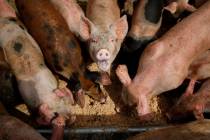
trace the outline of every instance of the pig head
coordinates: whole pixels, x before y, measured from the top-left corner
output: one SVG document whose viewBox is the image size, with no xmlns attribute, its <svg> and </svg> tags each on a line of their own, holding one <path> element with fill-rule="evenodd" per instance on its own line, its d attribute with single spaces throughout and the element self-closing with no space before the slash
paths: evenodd
<svg viewBox="0 0 210 140">
<path fill-rule="evenodd" d="M 130 52 L 138 49 L 141 48 L 147 44 L 152 41 L 159 29 L 161 25 L 162 21 L 163 1 L 164 0 L 157 0 L 159 1 L 153 0 L 139 0 L 134 10 L 134 14 L 133 14 L 131 23 L 131 27 L 125 40 L 125 50 Z"/>
<path fill-rule="evenodd" d="M 92 59 L 96 62 L 98 66 L 101 71 L 109 72 L 111 67 L 111 65 L 119 51 L 121 46 L 121 44 L 126 35 L 128 28 L 127 18 L 128 17 L 124 16 L 120 18 L 120 11 L 116 0 L 90 0 L 89 2 L 88 0 L 87 12 L 87 16 L 89 19 L 83 17 L 83 21 L 82 30 L 88 29 L 88 32 L 83 32 L 88 34 L 86 35 L 81 35 L 83 36 L 87 36 L 86 42 L 87 41 L 88 41 L 89 49 L 89 53 Z"/>
</svg>

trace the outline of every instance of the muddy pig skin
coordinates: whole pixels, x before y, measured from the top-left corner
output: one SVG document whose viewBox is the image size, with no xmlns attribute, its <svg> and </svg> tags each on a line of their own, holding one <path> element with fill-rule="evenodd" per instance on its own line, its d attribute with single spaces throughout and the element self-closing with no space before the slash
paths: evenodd
<svg viewBox="0 0 210 140">
<path fill-rule="evenodd" d="M 51 2 L 61 14 L 67 23 L 70 30 L 73 33 L 78 37 L 83 40 L 87 40 L 87 36 L 83 36 L 83 35 L 87 35 L 87 33 L 81 33 L 81 26 L 83 23 L 81 22 L 85 22 L 81 18 L 85 16 L 83 11 L 79 5 L 77 4 L 76 0 L 50 0 Z M 84 30 L 82 31 L 88 31 L 88 29 Z"/>
<path fill-rule="evenodd" d="M 168 0 L 168 4 L 169 2 L 168 6 L 165 7 L 165 9 L 169 11 L 176 17 L 178 17 L 182 12 L 186 10 L 186 11 L 193 12 L 197 9 L 192 5 L 191 6 L 188 2 L 190 1 L 188 0 Z"/>
<path fill-rule="evenodd" d="M 143 55 L 141 56 L 137 73 L 133 80 L 131 80 L 127 72 L 126 66 L 122 65 L 118 66 L 116 72 L 120 80 L 126 88 L 128 92 L 129 98 L 128 100 L 130 104 L 134 103 L 137 104 L 137 110 L 141 119 L 146 120 L 152 116 L 149 105 L 149 102 L 152 96 L 158 95 L 166 91 L 177 88 L 183 81 L 187 77 L 189 68 L 191 63 L 200 55 L 204 52 L 209 49 L 210 43 L 210 38 L 208 34 L 210 33 L 210 29 L 207 24 L 210 23 L 210 1 L 209 1 L 201 7 L 195 12 L 180 22 L 172 28 L 160 38 L 148 46 L 143 53 Z"/>
<path fill-rule="evenodd" d="M 16 77 L 21 95 L 28 107 L 33 110 L 38 110 L 40 115 L 40 119 L 49 124 L 53 118 L 52 124 L 53 123 L 55 129 L 63 129 L 64 121 L 60 124 L 59 120 L 63 120 L 67 115 L 71 113 L 71 105 L 73 104 L 72 95 L 69 90 L 65 88 L 61 89 L 62 90 L 57 89 L 58 85 L 57 81 L 51 72 L 44 63 L 43 57 L 40 49 L 37 44 L 27 32 L 21 27 L 16 23 L 14 19 L 6 18 L 0 18 L 0 45 L 3 49 L 6 57 L 6 59 Z M 61 94 L 64 94 L 64 97 L 60 97 Z M 55 111 L 59 115 L 56 117 Z M 56 131 L 54 134 L 56 135 Z"/>
<path fill-rule="evenodd" d="M 27 28 L 29 32 L 39 44 L 44 55 L 46 61 L 50 68 L 57 74 L 61 77 L 68 82 L 68 86 L 75 95 L 77 99 L 79 105 L 84 106 L 84 92 L 82 88 L 80 83 L 79 78 L 81 71 L 80 67 L 82 66 L 82 59 L 80 47 L 76 39 L 73 35 L 69 30 L 67 25 L 65 21 L 58 11 L 54 7 L 50 1 L 46 0 L 16 0 L 16 5 L 18 10 L 20 14 L 20 17 L 23 21 Z"/>
<path fill-rule="evenodd" d="M 82 33 L 88 33 L 88 34 L 84 36 L 88 36 L 88 37 L 87 41 L 89 45 L 88 44 L 89 53 L 94 62 L 96 62 L 100 70 L 106 72 L 110 72 L 112 62 L 113 62 L 120 49 L 121 45 L 122 42 L 127 33 L 128 27 L 127 18 L 128 17 L 124 16 L 120 18 L 120 10 L 117 3 L 117 0 L 89 0 L 88 2 L 86 14 L 87 14 L 88 19 L 84 17 L 83 19 L 85 24 L 82 25 Z M 87 28 L 89 32 L 84 32 Z"/>
<path fill-rule="evenodd" d="M 129 140 L 209 140 L 210 135 L 209 130 L 210 126 L 210 122 L 207 118 L 207 120 L 197 121 L 185 124 L 175 125 L 177 126 L 172 126 L 155 130 L 153 130 L 141 133 L 128 139 Z"/>
<path fill-rule="evenodd" d="M 19 120 L 14 117 L 13 117 L 6 115 L 1 115 L 0 118 L 0 126 L 1 124 L 0 131 L 0 139 L 3 140 L 47 140 L 37 132 L 31 127 L 23 122 Z"/>
<path fill-rule="evenodd" d="M 137 4 L 134 9 L 134 13 L 132 16 L 132 20 L 131 27 L 125 40 L 125 50 L 130 51 L 134 51 L 140 48 L 144 49 L 143 48 L 143 47 L 154 39 L 155 35 L 161 26 L 162 20 L 163 0 L 139 0 Z"/>
</svg>

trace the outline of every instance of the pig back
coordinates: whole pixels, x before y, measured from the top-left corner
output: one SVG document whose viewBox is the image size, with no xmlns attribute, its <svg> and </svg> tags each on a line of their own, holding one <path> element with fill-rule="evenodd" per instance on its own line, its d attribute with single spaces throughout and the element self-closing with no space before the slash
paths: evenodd
<svg viewBox="0 0 210 140">
<path fill-rule="evenodd" d="M 113 23 L 118 19 L 120 18 L 120 10 L 117 3 L 117 0 L 89 0 L 88 2 L 87 9 L 86 14 L 87 12 L 87 17 L 97 26 L 101 26 L 103 28 L 104 25 L 104 28 L 108 27 L 109 25 Z"/>
<path fill-rule="evenodd" d="M 66 23 L 62 17 L 49 1 L 45 0 L 30 0 L 32 1 L 24 0 L 16 0 L 16 4 L 20 14 L 20 16 L 30 33 L 38 43 L 40 46 L 46 60 L 48 64 L 53 71 L 63 75 L 67 78 L 75 71 L 78 71 L 80 65 L 82 61 L 81 55 L 81 51 L 78 43 L 76 39 L 71 32 L 70 32 Z"/>
<path fill-rule="evenodd" d="M 36 43 L 26 31 L 24 31 L 22 27 L 18 25 L 16 21 L 12 19 L 7 19 L 1 18 L 0 21 L 0 45 L 3 49 L 5 59 L 10 66 L 16 76 L 16 78 L 20 79 L 24 77 L 32 76 L 35 73 L 40 70 L 40 68 L 45 66 L 43 62 L 43 57 L 41 51 Z"/>
</svg>

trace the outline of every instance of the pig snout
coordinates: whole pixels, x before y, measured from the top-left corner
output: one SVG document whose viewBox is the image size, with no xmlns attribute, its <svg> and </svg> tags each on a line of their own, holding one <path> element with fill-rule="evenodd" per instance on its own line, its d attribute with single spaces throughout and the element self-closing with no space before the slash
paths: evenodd
<svg viewBox="0 0 210 140">
<path fill-rule="evenodd" d="M 97 52 L 96 57 L 99 61 L 107 60 L 110 59 L 111 56 L 109 51 L 105 49 L 101 49 Z"/>
</svg>

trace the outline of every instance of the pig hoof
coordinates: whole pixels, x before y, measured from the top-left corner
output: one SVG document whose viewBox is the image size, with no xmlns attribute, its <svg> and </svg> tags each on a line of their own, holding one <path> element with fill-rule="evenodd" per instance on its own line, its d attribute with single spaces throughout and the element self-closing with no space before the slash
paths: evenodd
<svg viewBox="0 0 210 140">
<path fill-rule="evenodd" d="M 204 109 L 204 105 L 198 104 L 200 105 L 196 105 L 194 110 L 193 113 L 196 119 L 199 120 L 204 119 L 203 113 Z"/>
<path fill-rule="evenodd" d="M 74 115 L 70 117 L 69 122 L 71 124 L 73 124 L 76 120 L 76 116 Z"/>
<path fill-rule="evenodd" d="M 122 84 L 126 87 L 131 83 L 131 79 L 128 73 L 128 69 L 127 69 L 126 65 L 119 65 L 116 70 L 116 73 L 118 77 Z"/>
<path fill-rule="evenodd" d="M 175 14 L 176 10 L 177 12 L 178 3 L 177 2 L 173 2 L 168 5 L 169 6 L 167 6 L 163 8 L 171 13 L 171 14 Z"/>
<path fill-rule="evenodd" d="M 83 90 L 81 88 L 76 94 L 76 101 L 78 105 L 82 108 L 84 108 L 85 104 L 85 94 Z"/>
<path fill-rule="evenodd" d="M 140 122 L 148 122 L 154 119 L 155 115 L 155 113 L 153 112 L 151 113 L 150 113 L 140 116 L 139 117 Z"/>
<path fill-rule="evenodd" d="M 117 106 L 113 109 L 115 109 L 116 113 L 120 113 L 121 110 L 119 106 Z"/>
<path fill-rule="evenodd" d="M 58 115 L 55 119 L 52 120 L 52 124 L 56 126 L 65 126 L 65 120 L 62 116 Z"/>
<path fill-rule="evenodd" d="M 106 97 L 102 98 L 101 97 L 100 102 L 101 104 L 105 104 L 106 102 Z"/>
</svg>

